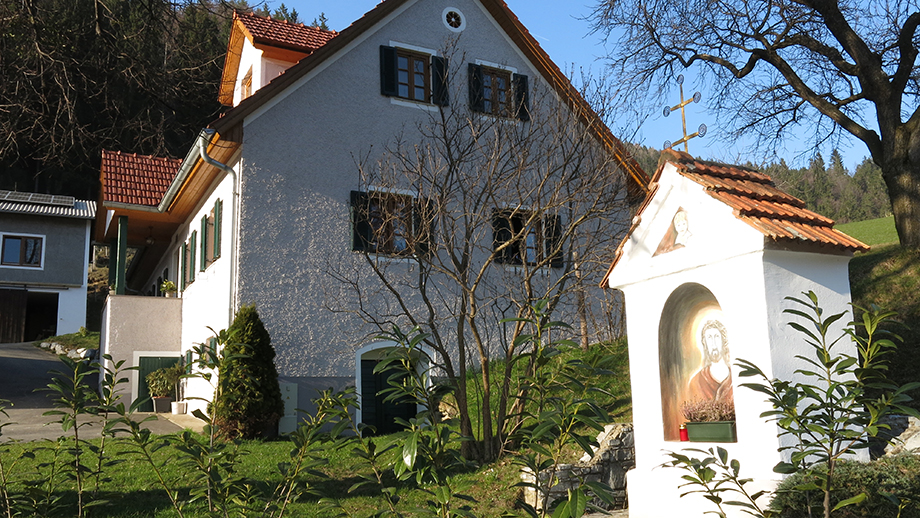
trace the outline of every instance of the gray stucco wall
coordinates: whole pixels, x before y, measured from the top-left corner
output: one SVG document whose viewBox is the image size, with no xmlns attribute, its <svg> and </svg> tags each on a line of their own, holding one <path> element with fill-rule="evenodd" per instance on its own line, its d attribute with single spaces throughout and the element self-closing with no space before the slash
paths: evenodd
<svg viewBox="0 0 920 518">
<path fill-rule="evenodd" d="M 86 265 L 83 264 L 85 256 L 87 220 L 2 213 L 0 217 L 0 234 L 8 234 L 17 235 L 22 234 L 43 236 L 44 258 L 43 268 L 12 268 L 0 266 L 0 282 L 9 283 L 26 283 L 72 286 L 81 286 L 85 280 Z"/>
<path fill-rule="evenodd" d="M 109 295 L 104 309 L 103 320 L 105 342 L 101 346 L 101 354 L 110 354 L 114 363 L 124 360 L 126 366 L 137 365 L 135 356 L 140 353 L 144 356 L 180 356 L 180 349 L 182 314 L 182 299 L 176 298 Z M 128 380 L 132 399 L 137 396 L 137 371 L 132 370 L 125 373 Z"/>
<path fill-rule="evenodd" d="M 451 57 L 451 108 L 467 111 L 466 64 L 478 60 L 513 67 L 536 83 L 537 75 L 476 2 L 425 0 L 414 3 L 322 70 L 262 114 L 245 122 L 242 160 L 239 265 L 239 303 L 256 303 L 277 352 L 276 364 L 280 375 L 294 378 L 309 376 L 352 377 L 355 369 L 354 351 L 376 334 L 376 329 L 352 314 L 331 312 L 327 306 L 350 297 L 349 289 L 329 274 L 331 269 L 350 273 L 355 284 L 369 286 L 376 281 L 360 254 L 351 251 L 349 191 L 363 189 L 356 160 L 366 156 L 370 165 L 399 134 L 409 141 L 419 140 L 418 124 L 438 115 L 421 109 L 394 104 L 380 93 L 379 47 L 393 42 L 442 51 L 454 44 L 457 50 Z M 466 28 L 459 36 L 446 28 L 440 17 L 447 6 L 459 8 L 466 17 Z M 415 267 L 412 261 L 394 260 L 389 267 L 411 277 Z M 376 300 L 374 310 L 385 315 L 391 302 L 385 294 Z M 409 304 L 420 303 L 409 296 Z"/>
</svg>

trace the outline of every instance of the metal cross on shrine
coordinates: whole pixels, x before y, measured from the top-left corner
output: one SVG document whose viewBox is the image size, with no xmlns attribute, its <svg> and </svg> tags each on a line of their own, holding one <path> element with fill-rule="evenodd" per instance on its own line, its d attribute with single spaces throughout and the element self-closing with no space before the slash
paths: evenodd
<svg viewBox="0 0 920 518">
<path fill-rule="evenodd" d="M 683 143 L 685 148 L 685 152 L 689 153 L 688 141 L 693 138 L 706 136 L 707 128 L 705 124 L 700 125 L 697 132 L 687 136 L 687 129 L 685 113 L 685 106 L 693 102 L 700 102 L 701 98 L 700 92 L 695 92 L 691 99 L 684 100 L 683 85 L 684 78 L 682 74 L 677 76 L 676 80 L 680 88 L 681 103 L 672 107 L 666 106 L 663 109 L 663 116 L 668 117 L 672 111 L 680 109 L 681 113 L 683 130 L 683 138 L 673 143 L 666 140 L 664 143 L 664 149 L 668 149 L 679 144 Z"/>
</svg>

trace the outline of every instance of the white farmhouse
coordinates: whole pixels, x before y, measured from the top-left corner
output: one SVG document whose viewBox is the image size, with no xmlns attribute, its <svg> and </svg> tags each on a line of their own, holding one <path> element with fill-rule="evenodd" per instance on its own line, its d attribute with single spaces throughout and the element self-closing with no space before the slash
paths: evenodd
<svg viewBox="0 0 920 518">
<path fill-rule="evenodd" d="M 619 186 L 619 198 L 644 195 L 646 176 L 502 0 L 386 0 L 339 33 L 244 14 L 234 18 L 219 96 L 230 109 L 197 137 L 183 161 L 107 152 L 103 155 L 101 211 L 97 220 L 97 240 L 110 242 L 118 249 L 116 292 L 107 302 L 103 334 L 104 350 L 146 370 L 187 355 L 194 345 L 208 340 L 210 329 L 226 329 L 240 305 L 254 303 L 272 338 L 278 370 L 290 411 L 281 428 L 291 427 L 294 408 L 306 408 L 316 389 L 357 385 L 363 421 L 385 428 L 393 417 L 377 395 L 381 382 L 368 375 L 386 342 L 374 339 L 377 329 L 355 311 L 341 312 L 349 283 L 329 272 L 354 271 L 353 286 L 363 287 L 379 282 L 367 264 L 367 257 L 410 278 L 417 273 L 416 254 L 423 253 L 429 229 L 420 228 L 418 215 L 426 206 L 414 184 L 374 183 L 375 164 L 395 137 L 418 142 L 427 124 L 460 112 L 506 131 L 540 133 L 543 129 L 530 121 L 538 93 L 572 113 L 598 151 L 610 156 L 616 172 L 605 182 Z M 477 216 L 494 222 L 487 233 L 475 237 L 489 256 L 501 247 L 493 275 L 513 277 L 533 264 L 546 262 L 540 283 L 571 273 L 571 263 L 554 243 L 561 214 L 518 228 L 532 208 L 489 202 Z M 397 315 L 394 299 L 383 294 L 359 309 L 379 315 Z M 166 278 L 178 284 L 180 298 L 154 297 Z M 139 246 L 142 251 L 128 270 L 124 261 L 125 246 Z M 143 395 L 144 387 L 132 373 L 132 396 Z M 206 395 L 204 387 L 189 386 L 185 395 Z M 406 304 L 423 303 L 409 292 Z M 489 301 L 496 308 L 509 299 Z"/>
</svg>

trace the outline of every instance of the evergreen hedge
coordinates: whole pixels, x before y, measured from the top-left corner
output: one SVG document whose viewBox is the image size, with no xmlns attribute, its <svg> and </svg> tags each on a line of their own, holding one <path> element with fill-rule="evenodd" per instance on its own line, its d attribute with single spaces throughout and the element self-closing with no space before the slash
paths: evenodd
<svg viewBox="0 0 920 518">
<path fill-rule="evenodd" d="M 886 457 L 869 462 L 848 461 L 837 464 L 835 478 L 835 489 L 832 493 L 831 505 L 864 492 L 869 496 L 864 502 L 839 509 L 832 514 L 836 518 L 883 518 L 887 517 L 920 518 L 920 457 L 908 454 Z M 769 508 L 779 512 L 780 518 L 805 518 L 823 515 L 822 503 L 823 493 L 818 490 L 808 491 L 794 490 L 795 487 L 809 482 L 808 475 L 800 473 L 783 480 Z M 883 493 L 888 493 L 906 504 L 898 515 L 898 505 Z M 812 515 L 808 511 L 808 506 L 812 506 Z"/>
<path fill-rule="evenodd" d="M 276 368 L 274 364 L 275 352 L 271 344 L 270 337 L 253 304 L 240 308 L 228 331 L 229 340 L 223 346 L 219 368 L 217 397 L 212 409 L 215 425 L 221 435 L 231 438 L 249 439 L 270 437 L 276 434 L 278 421 L 283 414 L 283 406 Z"/>
</svg>

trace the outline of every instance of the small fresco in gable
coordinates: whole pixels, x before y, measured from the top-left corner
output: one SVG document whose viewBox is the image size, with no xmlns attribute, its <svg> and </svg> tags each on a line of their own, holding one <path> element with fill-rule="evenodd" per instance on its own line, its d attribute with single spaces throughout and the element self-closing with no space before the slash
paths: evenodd
<svg viewBox="0 0 920 518">
<path fill-rule="evenodd" d="M 688 212 L 680 207 L 673 217 L 669 229 L 660 242 L 652 257 L 673 251 L 685 247 L 692 236 L 690 230 Z"/>
</svg>

